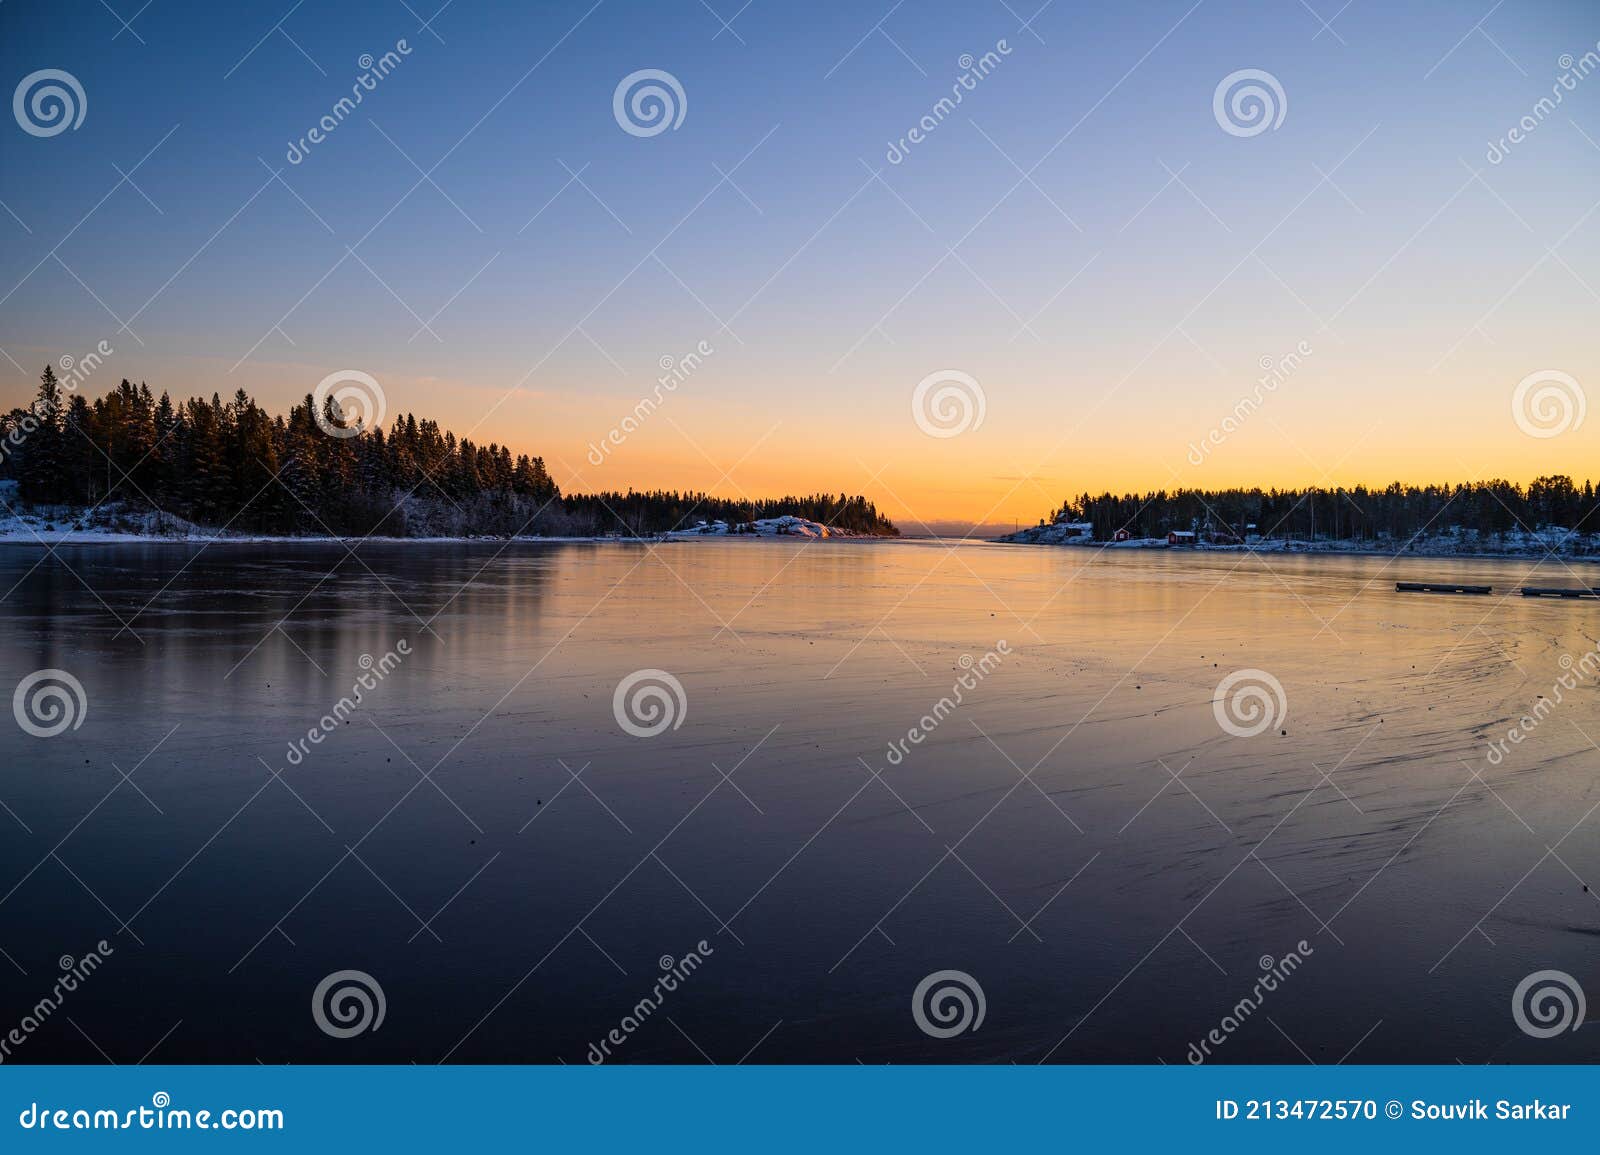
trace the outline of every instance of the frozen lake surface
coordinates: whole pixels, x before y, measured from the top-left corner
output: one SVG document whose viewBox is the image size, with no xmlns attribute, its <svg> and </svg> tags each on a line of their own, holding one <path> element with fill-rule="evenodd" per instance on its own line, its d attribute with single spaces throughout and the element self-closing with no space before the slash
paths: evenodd
<svg viewBox="0 0 1600 1155">
<path fill-rule="evenodd" d="M 0 1032 L 25 1018 L 72 959 L 105 940 L 113 952 L 5 1061 L 583 1062 L 612 1030 L 611 1062 L 1183 1061 L 1214 1028 L 1213 1062 L 1568 1062 L 1600 1059 L 1600 1029 L 1535 1038 L 1518 1027 L 1511 994 L 1528 974 L 1560 969 L 1600 996 L 1600 679 L 1582 673 L 1600 632 L 1600 603 L 1514 597 L 1516 584 L 1599 585 L 1600 568 L 1550 562 L 1120 553 L 972 544 L 722 540 L 661 545 L 565 544 L 131 545 L 0 547 L 0 687 L 7 695 L 35 670 L 64 669 L 84 686 L 81 726 L 47 738 L 0 726 Z M 330 1038 L 311 1015 L 312 992 L 326 975 L 366 971 L 384 992 L 382 1029 Z M 965 971 L 983 991 L 982 1025 L 942 1039 L 919 1028 L 912 991 L 939 970 Z M 1240 669 L 1272 726 L 1213 708 L 1217 685 Z M 1397 579 L 1494 584 L 1491 598 L 1396 594 Z M 649 737 L 627 732 L 613 707 L 618 684 L 639 670 L 666 671 L 636 681 L 632 730 L 673 719 Z M 1566 675 L 1576 682 L 1491 760 L 1490 747 Z M 378 664 L 353 713 L 332 713 L 364 672 L 363 654 Z M 693 951 L 700 966 L 662 994 L 657 977 Z M 1293 951 L 1299 965 L 1264 995 L 1257 979 Z"/>
</svg>

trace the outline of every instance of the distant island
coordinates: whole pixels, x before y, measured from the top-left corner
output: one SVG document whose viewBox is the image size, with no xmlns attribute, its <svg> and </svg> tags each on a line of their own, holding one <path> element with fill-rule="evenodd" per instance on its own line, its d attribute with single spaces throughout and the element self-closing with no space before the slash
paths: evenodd
<svg viewBox="0 0 1600 1155">
<path fill-rule="evenodd" d="M 1502 479 L 1456 484 L 1420 485 L 1395 482 L 1381 488 L 1349 487 L 1290 489 L 1161 490 L 1148 493 L 1085 495 L 1064 504 L 1036 525 L 996 539 L 1011 543 L 1118 548 L 1178 548 L 1266 552 L 1401 552 L 1435 556 L 1531 556 L 1600 557 L 1600 494 L 1592 481 L 1578 486 L 1565 474 L 1537 478 L 1525 487 Z"/>
<path fill-rule="evenodd" d="M 728 537 L 898 536 L 898 528 L 863 496 L 821 493 L 751 501 L 667 490 L 562 494 L 540 458 L 494 443 L 480 445 L 409 413 L 396 418 L 388 431 L 351 424 L 331 397 L 319 413 L 311 394 L 285 416 L 272 417 L 241 388 L 226 403 L 216 394 L 179 403 L 128 380 L 91 402 L 46 366 L 33 404 L 0 415 L 0 538 L 26 541 L 114 537 L 223 538 Z"/>
</svg>

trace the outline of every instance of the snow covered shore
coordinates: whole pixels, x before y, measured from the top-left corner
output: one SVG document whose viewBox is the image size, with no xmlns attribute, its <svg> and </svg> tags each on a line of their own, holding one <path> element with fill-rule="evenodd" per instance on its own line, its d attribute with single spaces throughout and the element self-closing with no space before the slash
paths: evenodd
<svg viewBox="0 0 1600 1155">
<path fill-rule="evenodd" d="M 364 541 L 434 543 L 484 540 L 508 540 L 502 537 L 421 535 L 412 537 L 309 535 L 293 536 L 241 533 L 204 526 L 163 513 L 128 509 L 114 502 L 89 511 L 67 507 L 22 508 L 15 498 L 14 483 L 0 483 L 0 544 L 32 545 L 150 543 L 308 543 Z M 646 535 L 642 540 L 693 540 L 708 537 L 796 538 L 807 539 L 867 537 L 790 515 L 731 526 L 723 521 L 701 522 L 694 528 L 657 535 Z M 529 541 L 588 541 L 641 540 L 613 535 L 594 536 L 530 536 L 511 539 Z"/>
<path fill-rule="evenodd" d="M 1086 536 L 1075 536 L 1063 525 L 1035 526 L 994 539 L 1002 543 L 1048 545 L 1085 549 L 1172 549 L 1176 552 L 1290 554 L 1397 555 L 1443 557 L 1559 557 L 1600 559 L 1600 534 L 1580 533 L 1552 526 L 1535 531 L 1516 530 L 1483 536 L 1471 530 L 1453 530 L 1411 539 L 1380 538 L 1366 541 L 1320 539 L 1315 541 L 1254 538 L 1240 545 L 1202 543 L 1173 547 L 1165 537 L 1105 542 Z"/>
<path fill-rule="evenodd" d="M 747 536 L 772 537 L 794 537 L 810 539 L 834 538 L 838 537 L 851 538 L 873 536 L 853 533 L 792 515 L 787 515 L 776 518 L 763 519 L 731 526 L 722 520 L 700 523 L 691 529 L 674 531 L 666 535 L 672 541 L 706 537 Z"/>
</svg>

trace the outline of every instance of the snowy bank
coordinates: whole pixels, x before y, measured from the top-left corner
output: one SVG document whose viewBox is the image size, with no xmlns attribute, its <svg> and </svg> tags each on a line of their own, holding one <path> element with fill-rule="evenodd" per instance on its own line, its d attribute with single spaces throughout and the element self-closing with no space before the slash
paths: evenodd
<svg viewBox="0 0 1600 1155">
<path fill-rule="evenodd" d="M 871 535 L 856 534 L 792 515 L 785 515 L 777 518 L 759 519 L 751 522 L 730 524 L 720 520 L 699 523 L 692 529 L 673 531 L 665 535 L 669 540 L 684 540 L 708 537 L 748 536 L 759 537 L 793 537 L 809 539 L 862 537 Z"/>
<path fill-rule="evenodd" d="M 91 509 L 68 506 L 22 506 L 17 498 L 14 480 L 0 483 L 0 544 L 46 545 L 100 543 L 105 544 L 162 542 L 185 543 L 317 543 L 353 541 L 435 543 L 470 541 L 634 541 L 687 540 L 705 537 L 787 537 L 807 539 L 868 537 L 791 515 L 745 523 L 701 522 L 692 529 L 634 537 L 617 534 L 553 536 L 510 536 L 437 533 L 425 519 L 410 518 L 424 530 L 414 536 L 370 535 L 279 535 L 239 532 L 202 525 L 168 514 L 128 507 L 116 501 Z"/>
<path fill-rule="evenodd" d="M 1065 524 L 1032 527 L 994 539 L 1002 543 L 1048 545 L 1100 549 L 1171 549 L 1178 553 L 1361 554 L 1448 557 L 1555 557 L 1600 559 L 1600 534 L 1580 533 L 1557 527 L 1483 534 L 1472 530 L 1456 529 L 1410 539 L 1381 536 L 1376 539 L 1307 540 L 1253 537 L 1242 544 L 1198 543 L 1179 546 L 1171 545 L 1167 538 L 1132 538 L 1120 541 L 1100 541 L 1068 529 Z"/>
</svg>

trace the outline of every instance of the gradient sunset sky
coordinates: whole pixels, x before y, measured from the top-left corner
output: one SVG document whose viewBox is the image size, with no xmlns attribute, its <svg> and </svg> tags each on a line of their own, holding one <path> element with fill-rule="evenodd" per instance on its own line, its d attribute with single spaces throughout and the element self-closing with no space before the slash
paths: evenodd
<svg viewBox="0 0 1600 1155">
<path fill-rule="evenodd" d="M 804 4 L 733 0 L 517 4 L 467 0 L 203 4 L 161 0 L 11 0 L 0 7 L 0 54 L 8 87 L 46 67 L 76 76 L 88 102 L 81 127 L 38 138 L 8 119 L 0 132 L 0 405 L 26 402 L 45 363 L 108 342 L 115 351 L 82 389 L 94 395 L 126 376 L 179 396 L 246 389 L 278 413 L 336 369 L 362 369 L 382 383 L 389 412 L 434 416 L 457 433 L 542 455 L 564 490 L 672 487 L 761 496 L 824 489 L 864 492 L 900 522 L 1030 522 L 1082 490 L 1600 475 L 1600 412 L 1555 437 L 1530 437 L 1511 414 L 1517 383 L 1547 369 L 1600 389 L 1600 75 L 1558 82 L 1600 39 L 1600 4 L 1567 2 L 1045 3 L 1034 0 Z M 680 126 L 647 138 L 623 132 L 612 110 L 617 83 L 640 68 L 672 73 L 687 97 Z M 1212 110 L 1218 82 L 1242 68 L 1270 72 L 1286 96 L 1282 124 L 1250 137 L 1225 132 Z M 948 368 L 974 377 L 986 400 L 981 427 L 930 438 L 912 417 L 917 382 Z M 662 357 L 680 358 L 703 341 L 715 351 L 600 467 L 586 456 L 653 386 Z M 358 80 L 363 53 L 380 56 L 404 39 L 409 51 L 348 118 L 295 164 L 285 154 Z M 1192 453 L 1274 362 L 1303 344 L 1311 353 L 1198 467 Z M 999 61 L 898 164 L 886 155 L 986 51 Z M 1488 154 L 1526 116 L 1537 125 L 1493 163 Z"/>
</svg>

